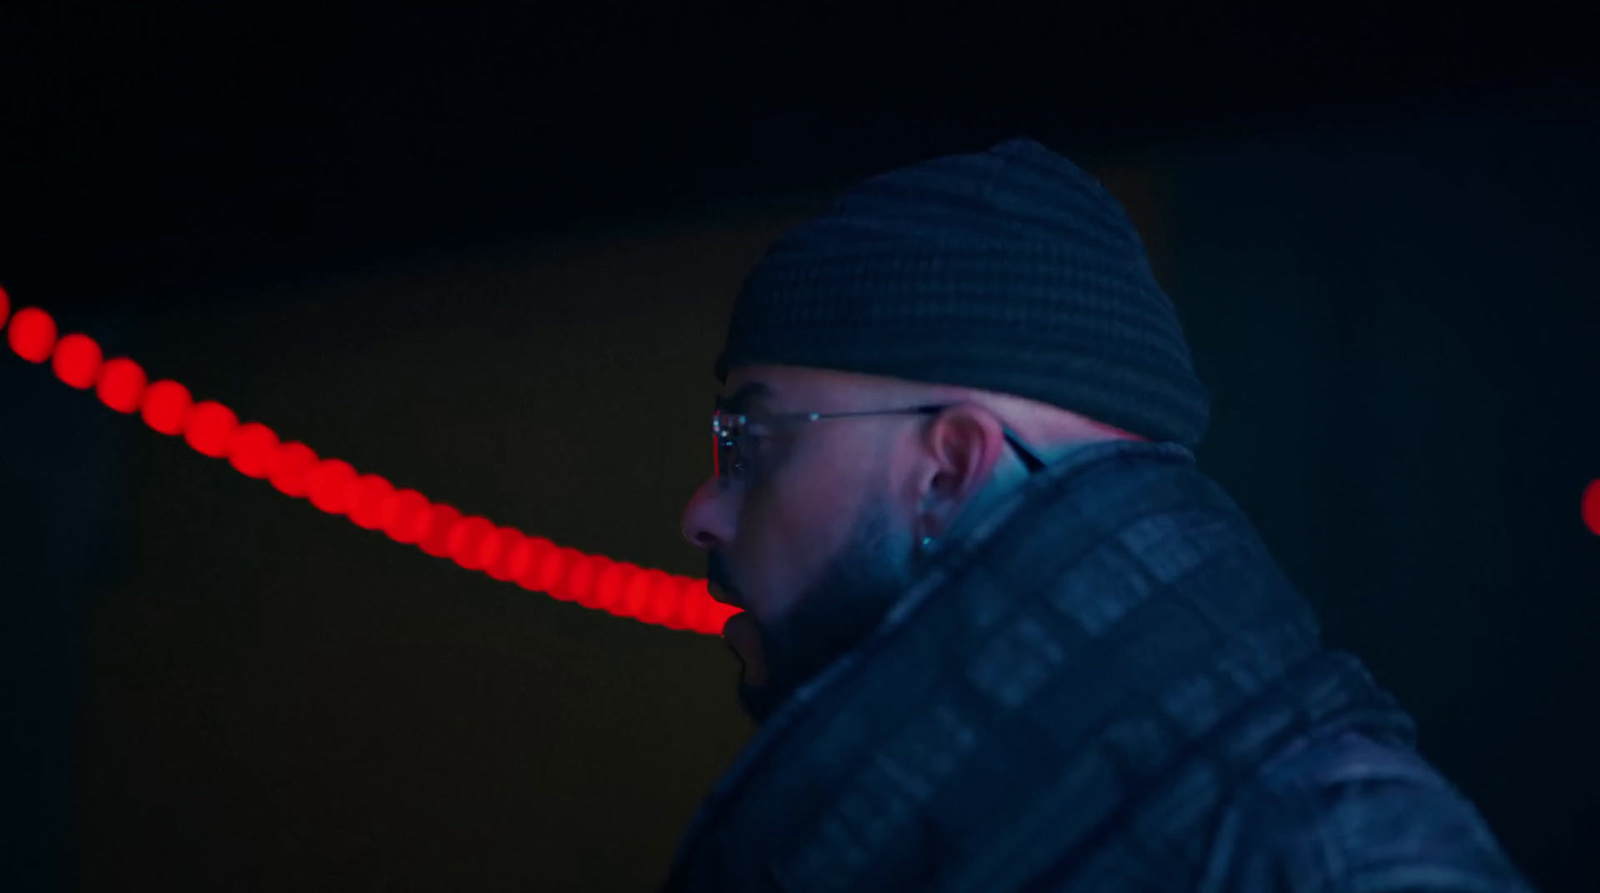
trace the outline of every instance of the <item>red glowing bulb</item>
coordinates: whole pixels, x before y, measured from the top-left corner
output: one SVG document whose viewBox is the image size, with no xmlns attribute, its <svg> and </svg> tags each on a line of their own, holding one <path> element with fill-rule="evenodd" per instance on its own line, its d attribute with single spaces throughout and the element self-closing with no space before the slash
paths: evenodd
<svg viewBox="0 0 1600 893">
<path fill-rule="evenodd" d="M 518 576 L 519 570 L 513 566 L 512 559 L 519 554 L 519 550 L 528 538 L 515 528 L 502 527 L 484 541 L 479 550 L 479 559 L 485 569 L 490 576 L 503 582 L 509 582 Z"/>
<path fill-rule="evenodd" d="M 297 498 L 306 496 L 309 472 L 319 462 L 317 454 L 307 446 L 298 442 L 288 442 L 279 447 L 275 456 L 269 463 L 270 469 L 270 482 L 275 489 L 288 496 Z"/>
<path fill-rule="evenodd" d="M 451 506 L 443 504 L 436 504 L 429 509 L 427 531 L 420 541 L 420 546 L 425 553 L 433 557 L 442 558 L 449 556 L 449 542 L 452 529 L 462 518 L 460 511 Z"/>
<path fill-rule="evenodd" d="M 234 411 L 215 401 L 195 402 L 187 388 L 169 379 L 150 383 L 142 367 L 126 357 L 104 360 L 99 344 L 84 334 L 59 335 L 54 319 L 36 307 L 11 312 L 10 296 L 0 287 L 0 328 L 7 329 L 7 341 L 18 355 L 34 363 L 50 362 L 56 375 L 70 387 L 94 390 L 106 407 L 127 414 L 138 411 L 147 425 L 162 434 L 181 435 L 194 449 L 208 456 L 227 459 L 242 474 L 267 481 L 287 496 L 308 496 L 320 510 L 345 515 L 364 529 L 380 529 L 399 542 L 418 544 L 425 552 L 556 598 L 674 628 L 716 633 L 734 610 L 710 600 L 703 580 L 688 579 L 564 547 L 478 517 L 465 518 L 452 506 L 432 503 L 416 490 L 397 490 L 379 475 L 359 475 L 347 461 L 321 458 L 303 443 L 281 443 L 274 431 L 255 421 L 241 425 Z M 1590 528 L 1600 535 L 1600 480 L 1583 494 L 1583 517 Z"/>
<path fill-rule="evenodd" d="M 621 563 L 604 556 L 591 556 L 590 561 L 593 566 L 594 580 L 590 583 L 586 601 L 582 603 L 587 607 L 604 610 L 608 609 L 620 593 L 618 586 L 627 569 Z"/>
<path fill-rule="evenodd" d="M 644 622 L 659 623 L 675 629 L 692 628 L 695 618 L 695 612 L 692 603 L 684 590 L 683 578 L 665 574 L 665 578 L 644 603 L 631 612 L 632 616 Z"/>
<path fill-rule="evenodd" d="M 481 569 L 482 565 L 478 563 L 478 549 L 484 538 L 490 535 L 495 529 L 495 525 L 486 518 L 473 516 L 461 520 L 454 525 L 448 536 L 447 543 L 447 555 L 464 569 L 473 570 Z"/>
<path fill-rule="evenodd" d="M 184 437 L 188 444 L 199 453 L 212 458 L 227 457 L 233 434 L 238 427 L 237 415 L 229 408 L 214 401 L 202 401 L 192 405 L 187 413 L 184 425 Z"/>
<path fill-rule="evenodd" d="M 595 607 L 595 590 L 601 575 L 609 561 L 601 556 L 578 553 L 571 566 L 564 584 L 567 591 L 566 598 L 586 607 Z"/>
<path fill-rule="evenodd" d="M 620 597 L 612 607 L 613 612 L 623 616 L 637 616 L 662 581 L 669 580 L 669 575 L 662 571 L 641 569 L 639 573 L 634 574 L 627 580 Z"/>
<path fill-rule="evenodd" d="M 536 537 L 530 537 L 511 559 L 521 569 L 513 581 L 519 586 L 530 591 L 545 592 L 541 585 L 546 565 L 556 558 L 559 548 L 547 539 Z"/>
<path fill-rule="evenodd" d="M 235 469 L 249 477 L 257 479 L 267 478 L 270 474 L 280 446 L 278 437 L 271 429 L 257 422 L 248 422 L 233 430 L 227 452 L 230 463 Z"/>
<path fill-rule="evenodd" d="M 533 591 L 542 592 L 553 597 L 561 597 L 557 594 L 572 562 L 573 557 L 581 557 L 582 554 L 573 549 L 556 546 L 552 543 L 550 548 L 536 555 L 529 571 L 516 582 L 522 586 Z"/>
<path fill-rule="evenodd" d="M 659 623 L 675 629 L 691 629 L 698 618 L 692 592 L 686 584 L 686 578 L 668 575 L 662 586 L 645 605 L 632 615 L 645 622 Z"/>
<path fill-rule="evenodd" d="M 382 515 L 387 519 L 383 529 L 390 538 L 402 544 L 417 544 L 429 533 L 430 504 L 425 496 L 414 490 L 406 489 L 396 491 L 386 497 Z"/>
<path fill-rule="evenodd" d="M 510 582 L 516 581 L 525 575 L 531 567 L 536 546 L 534 538 L 525 536 L 511 544 L 496 567 L 490 569 L 490 573 L 498 579 Z"/>
<path fill-rule="evenodd" d="M 631 593 L 642 591 L 649 586 L 650 579 L 649 570 L 630 563 L 619 562 L 620 573 L 604 576 L 598 589 L 598 595 L 602 608 L 616 614 L 622 614 L 627 611 L 628 600 Z"/>
<path fill-rule="evenodd" d="M 310 469 L 306 477 L 306 488 L 310 501 L 318 508 L 331 514 L 342 514 L 349 508 L 358 475 L 350 463 L 337 459 L 323 459 Z"/>
<path fill-rule="evenodd" d="M 142 408 L 143 419 L 152 429 L 167 435 L 181 434 L 192 399 L 187 387 L 174 381 L 162 380 L 149 385 L 145 393 Z"/>
<path fill-rule="evenodd" d="M 740 612 L 731 606 L 720 603 L 712 599 L 707 589 L 707 580 L 686 578 L 681 581 L 680 589 L 684 598 L 683 604 L 685 628 L 709 634 L 718 634 L 729 617 Z"/>
<path fill-rule="evenodd" d="M 502 533 L 512 529 L 508 528 L 493 528 L 479 540 L 477 544 L 467 555 L 469 562 L 477 569 L 493 574 L 494 570 L 504 556 L 508 545 L 514 545 L 514 541 L 509 543 Z"/>
<path fill-rule="evenodd" d="M 694 593 L 674 579 L 669 585 L 669 601 L 672 608 L 661 623 L 674 629 L 688 629 L 695 632 L 702 632 L 702 628 L 708 623 L 704 609 L 705 602 L 694 603 Z M 722 621 L 715 621 L 715 632 L 722 632 Z"/>
<path fill-rule="evenodd" d="M 52 363 L 54 371 L 58 378 L 69 386 L 82 390 L 94 387 L 102 369 L 103 357 L 100 346 L 89 336 L 78 333 L 63 336 L 56 344 L 52 353 Z"/>
<path fill-rule="evenodd" d="M 349 518 L 359 526 L 368 530 L 377 530 L 384 527 L 389 518 L 385 513 L 392 508 L 387 502 L 388 497 L 395 492 L 395 488 L 385 479 L 375 474 L 365 474 L 355 483 L 349 511 Z"/>
<path fill-rule="evenodd" d="M 532 573 L 536 572 L 546 553 L 555 548 L 548 540 L 537 537 L 524 537 L 516 542 L 508 551 L 502 563 L 506 580 L 517 582 L 520 586 Z"/>
<path fill-rule="evenodd" d="M 1581 508 L 1582 517 L 1589 530 L 1595 534 L 1600 536 L 1600 478 L 1589 483 L 1582 497 Z"/>
<path fill-rule="evenodd" d="M 609 609 L 614 613 L 623 614 L 628 611 L 628 607 L 631 599 L 638 597 L 638 593 L 648 592 L 652 582 L 652 577 L 650 569 L 629 564 L 629 572 L 624 578 L 614 600 Z"/>
<path fill-rule="evenodd" d="M 97 395 L 103 404 L 116 411 L 126 414 L 131 414 L 139 409 L 144 398 L 147 381 L 147 376 L 138 364 L 128 358 L 117 358 L 105 362 L 101 369 L 96 387 Z"/>
<path fill-rule="evenodd" d="M 641 621 L 649 623 L 660 623 L 668 616 L 677 616 L 681 614 L 680 607 L 682 600 L 681 593 L 677 586 L 668 586 L 654 594 L 634 616 Z"/>
<path fill-rule="evenodd" d="M 34 363 L 42 363 L 49 359 L 56 342 L 58 331 L 55 321 L 44 311 L 37 308 L 29 307 L 18 310 L 11 320 L 7 334 L 10 346 L 22 358 Z"/>
</svg>

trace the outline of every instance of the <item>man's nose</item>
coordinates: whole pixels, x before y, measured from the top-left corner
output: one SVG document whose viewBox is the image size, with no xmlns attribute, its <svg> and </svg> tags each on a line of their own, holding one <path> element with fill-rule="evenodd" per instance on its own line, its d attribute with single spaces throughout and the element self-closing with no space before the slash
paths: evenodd
<svg viewBox="0 0 1600 893">
<path fill-rule="evenodd" d="M 716 477 L 712 476 L 702 483 L 690 497 L 680 521 L 680 528 L 683 535 L 694 547 L 704 550 L 726 546 L 731 541 L 733 533 L 730 500 L 726 499 L 723 488 Z"/>
</svg>

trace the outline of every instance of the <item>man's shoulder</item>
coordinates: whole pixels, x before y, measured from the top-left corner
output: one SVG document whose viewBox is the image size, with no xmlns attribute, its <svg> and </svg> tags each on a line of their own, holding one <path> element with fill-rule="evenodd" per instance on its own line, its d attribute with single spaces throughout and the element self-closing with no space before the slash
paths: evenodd
<svg viewBox="0 0 1600 893">
<path fill-rule="evenodd" d="M 1483 818 L 1465 796 L 1415 751 L 1351 731 L 1299 740 L 1269 760 L 1239 792 L 1218 830 L 1216 857 L 1205 887 L 1214 890 L 1272 890 L 1376 893 L 1380 891 L 1526 891 L 1530 889 L 1507 858 Z"/>
</svg>

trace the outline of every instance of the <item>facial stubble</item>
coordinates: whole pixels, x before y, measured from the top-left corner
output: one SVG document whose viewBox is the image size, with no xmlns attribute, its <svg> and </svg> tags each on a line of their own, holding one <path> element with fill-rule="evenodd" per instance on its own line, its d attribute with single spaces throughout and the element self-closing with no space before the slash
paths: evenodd
<svg viewBox="0 0 1600 893">
<path fill-rule="evenodd" d="M 808 681 L 871 635 L 912 581 L 911 533 L 897 526 L 886 498 L 866 505 L 856 517 L 843 547 L 815 582 L 806 588 L 786 615 L 757 624 L 767 675 L 765 685 L 750 686 L 742 669 L 738 691 L 740 704 L 753 721 L 762 723 Z"/>
</svg>

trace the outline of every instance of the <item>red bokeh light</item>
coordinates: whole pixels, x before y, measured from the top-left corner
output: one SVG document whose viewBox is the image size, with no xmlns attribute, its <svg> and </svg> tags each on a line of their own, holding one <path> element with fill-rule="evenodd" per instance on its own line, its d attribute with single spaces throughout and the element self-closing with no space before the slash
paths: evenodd
<svg viewBox="0 0 1600 893">
<path fill-rule="evenodd" d="M 583 555 L 572 549 L 556 546 L 552 542 L 552 547 L 535 556 L 529 571 L 517 580 L 518 585 L 533 591 L 542 592 L 553 597 L 562 597 L 556 594 L 561 588 L 573 557 Z"/>
<path fill-rule="evenodd" d="M 349 512 L 350 519 L 359 526 L 368 530 L 377 530 L 383 528 L 389 519 L 386 513 L 392 509 L 386 499 L 395 492 L 394 486 L 381 476 L 374 474 L 367 474 L 360 477 L 355 484 Z"/>
<path fill-rule="evenodd" d="M 269 479 L 273 487 L 285 495 L 297 498 L 306 496 L 309 471 L 319 462 L 317 454 L 303 443 L 295 442 L 283 443 L 278 449 L 276 456 L 271 461 Z"/>
<path fill-rule="evenodd" d="M 421 542 L 429 530 L 430 504 L 426 497 L 414 489 L 397 490 L 386 498 L 383 515 L 388 519 L 384 526 L 384 531 L 391 539 L 403 544 L 415 544 Z"/>
<path fill-rule="evenodd" d="M 461 520 L 452 527 L 447 539 L 447 556 L 465 569 L 476 570 L 483 568 L 478 562 L 479 547 L 484 538 L 495 532 L 495 525 L 486 518 L 473 516 Z"/>
<path fill-rule="evenodd" d="M 190 406 L 184 425 L 184 437 L 188 444 L 199 453 L 212 458 L 222 458 L 227 456 L 233 435 L 238 426 L 238 416 L 229 408 L 214 401 L 201 401 Z"/>
<path fill-rule="evenodd" d="M 503 562 L 503 571 L 507 580 L 516 582 L 520 585 L 531 574 L 535 573 L 547 554 L 553 550 L 554 546 L 549 540 L 538 537 L 526 537 L 516 542 L 508 552 Z"/>
<path fill-rule="evenodd" d="M 305 443 L 281 443 L 275 432 L 258 422 L 241 424 L 232 410 L 216 401 L 195 402 L 186 386 L 172 380 L 149 382 L 144 370 L 129 358 L 104 359 L 98 343 L 83 333 L 59 336 L 55 320 L 39 308 L 23 308 L 12 314 L 9 295 L 0 287 L 0 323 L 14 352 L 33 363 L 50 362 L 58 379 L 75 388 L 94 391 L 105 406 L 127 415 L 138 411 L 149 428 L 168 435 L 180 435 L 201 454 L 224 459 L 247 477 L 269 480 L 276 489 L 292 497 L 307 496 L 322 511 L 344 515 L 365 529 L 380 529 L 399 542 L 418 544 L 428 555 L 451 558 L 465 568 L 484 570 L 491 576 L 560 599 L 670 627 L 715 633 L 734 610 L 711 601 L 702 580 L 691 580 L 563 547 L 480 517 L 465 518 L 452 506 L 433 503 L 416 490 L 397 490 L 380 475 L 359 475 L 347 461 L 320 458 Z M 1584 493 L 1585 522 L 1600 535 L 1600 484 L 1598 480 Z"/>
<path fill-rule="evenodd" d="M 491 575 L 498 579 L 510 582 L 520 579 L 531 567 L 536 547 L 535 538 L 524 536 L 515 541 L 505 552 L 496 567 L 490 569 Z"/>
<path fill-rule="evenodd" d="M 116 411 L 128 414 L 138 411 L 145 396 L 147 378 L 142 368 L 132 360 L 125 358 L 116 358 L 103 363 L 96 388 L 97 395 L 103 404 Z"/>
<path fill-rule="evenodd" d="M 167 435 L 176 435 L 182 432 L 188 410 L 192 404 L 192 397 L 186 387 L 174 381 L 162 380 L 149 385 L 146 390 L 141 410 L 144 421 L 154 430 Z"/>
<path fill-rule="evenodd" d="M 643 593 L 647 593 L 653 584 L 651 569 L 627 563 L 625 573 L 617 584 L 614 594 L 609 596 L 610 600 L 605 605 L 605 609 L 620 616 L 637 616 L 629 608 L 631 601 Z"/>
<path fill-rule="evenodd" d="M 663 588 L 662 584 L 671 578 L 663 571 L 651 569 L 641 569 L 642 572 L 633 575 L 626 583 L 619 599 L 612 607 L 613 612 L 625 616 L 638 616 L 647 602 L 657 590 Z"/>
<path fill-rule="evenodd" d="M 668 587 L 660 592 L 651 592 L 651 594 L 634 614 L 635 618 L 641 619 L 647 623 L 661 623 L 661 619 L 678 613 L 678 605 L 674 587 Z"/>
<path fill-rule="evenodd" d="M 710 595 L 707 589 L 707 581 L 703 579 L 681 578 L 681 591 L 684 597 L 684 622 L 685 628 L 709 634 L 719 634 L 728 618 L 740 612 L 734 607 L 717 602 Z"/>
<path fill-rule="evenodd" d="M 433 557 L 442 558 L 449 556 L 449 542 L 452 529 L 462 518 L 460 511 L 446 504 L 435 504 L 429 510 L 427 531 L 421 540 L 420 546 L 425 553 Z"/>
<path fill-rule="evenodd" d="M 591 606 L 603 610 L 610 610 L 620 601 L 626 584 L 631 581 L 636 566 L 623 562 L 609 560 L 601 568 L 594 587 Z"/>
<path fill-rule="evenodd" d="M 517 573 L 512 564 L 512 558 L 519 554 L 519 549 L 528 538 L 522 532 L 510 527 L 501 527 L 480 544 L 478 560 L 489 575 L 497 580 L 508 582 L 516 578 Z"/>
<path fill-rule="evenodd" d="M 604 569 L 609 560 L 599 555 L 587 555 L 574 549 L 575 554 L 563 585 L 566 591 L 565 598 L 587 607 L 594 607 L 595 588 Z"/>
<path fill-rule="evenodd" d="M 701 582 L 688 578 L 674 577 L 673 597 L 658 604 L 663 606 L 658 622 L 680 629 L 688 629 L 705 622 L 705 607 L 711 603 L 705 594 L 703 584 L 696 590 L 696 584 Z"/>
<path fill-rule="evenodd" d="M 308 497 L 314 506 L 331 514 L 344 514 L 350 505 L 358 475 L 353 466 L 343 460 L 329 458 L 321 460 L 307 472 L 306 485 Z"/>
<path fill-rule="evenodd" d="M 11 319 L 7 333 L 8 341 L 15 354 L 32 363 L 43 363 L 50 358 L 56 341 L 58 332 L 56 324 L 51 316 L 39 308 L 29 307 L 18 310 Z"/>
<path fill-rule="evenodd" d="M 508 543 L 504 533 L 511 528 L 493 528 L 480 539 L 467 556 L 474 569 L 481 570 L 493 576 L 496 567 L 504 556 L 507 545 L 514 545 L 514 540 Z"/>
<path fill-rule="evenodd" d="M 56 344 L 52 353 L 52 364 L 54 372 L 61 381 L 74 388 L 84 390 L 94 387 L 101 372 L 104 357 L 100 347 L 90 336 L 74 332 L 63 337 Z"/>
<path fill-rule="evenodd" d="M 260 479 L 269 477 L 279 453 L 279 438 L 271 429 L 257 422 L 250 422 L 239 426 L 233 431 L 227 452 L 230 464 L 241 473 L 251 478 Z"/>
<path fill-rule="evenodd" d="M 708 630 L 713 633 L 719 633 L 726 618 L 735 612 L 730 609 L 721 614 L 711 609 L 727 607 L 716 604 L 704 591 L 704 581 L 686 578 L 674 578 L 677 599 L 677 608 L 673 616 L 667 619 L 673 628 L 703 632 Z"/>
<path fill-rule="evenodd" d="M 691 626 L 695 618 L 695 611 L 684 590 L 683 579 L 669 574 L 667 579 L 651 596 L 648 602 L 631 615 L 644 622 L 657 623 L 676 629 L 685 629 Z M 646 621 L 647 616 L 653 619 Z"/>
<path fill-rule="evenodd" d="M 1600 478 L 1589 483 L 1585 490 L 1581 504 L 1581 511 L 1583 519 L 1589 530 L 1595 534 L 1600 536 Z"/>
</svg>

